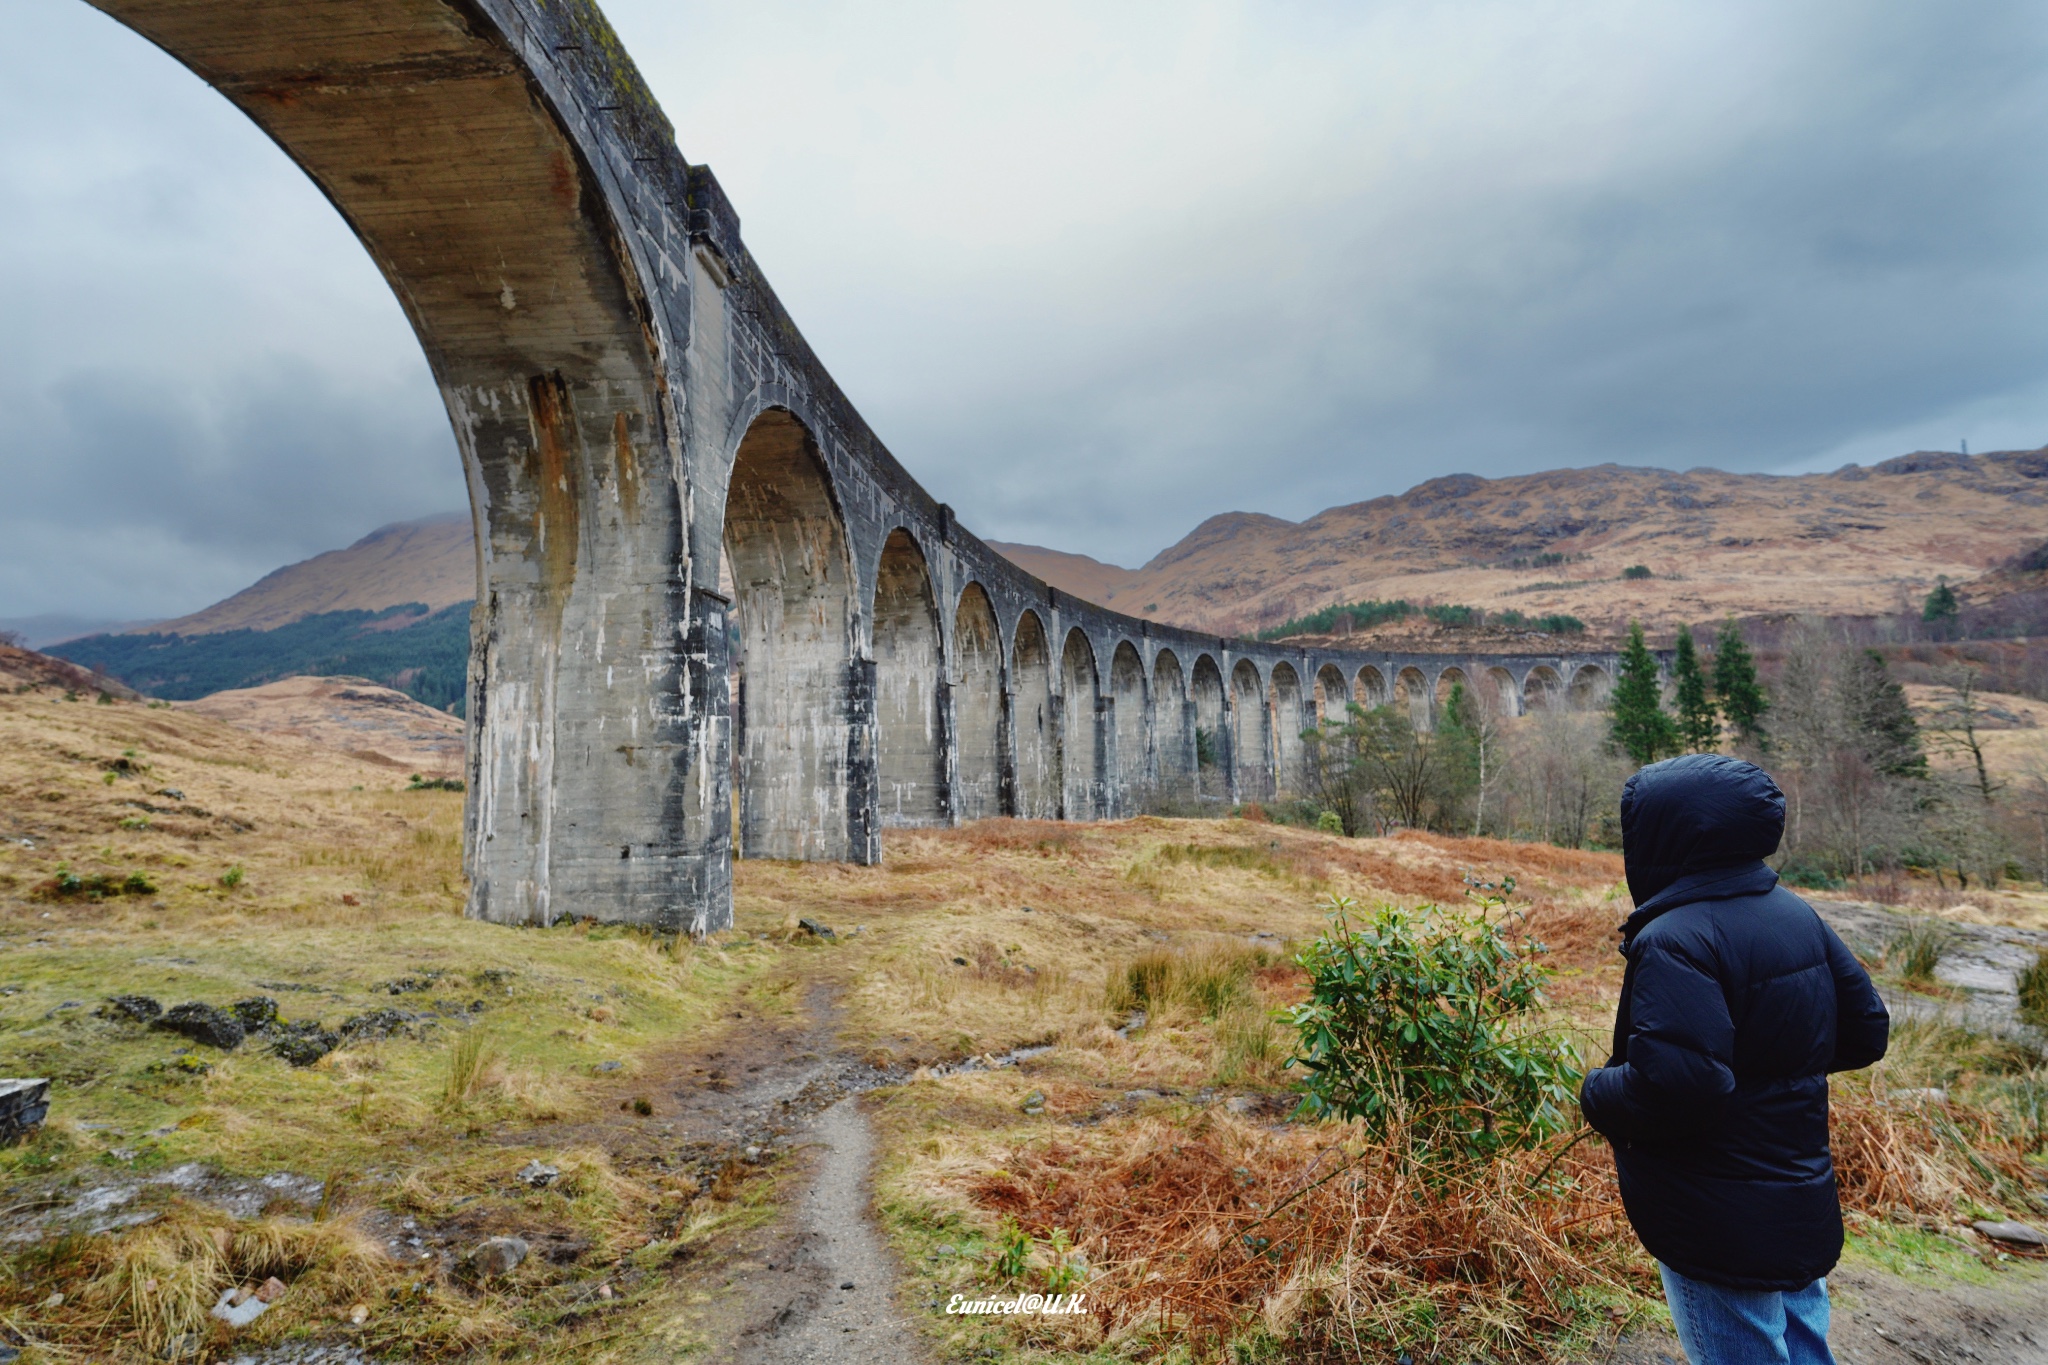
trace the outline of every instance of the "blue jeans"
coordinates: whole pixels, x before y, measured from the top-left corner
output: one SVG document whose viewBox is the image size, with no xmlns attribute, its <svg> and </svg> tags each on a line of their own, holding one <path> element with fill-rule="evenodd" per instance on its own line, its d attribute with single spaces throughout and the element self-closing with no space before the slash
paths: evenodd
<svg viewBox="0 0 2048 1365">
<path fill-rule="evenodd" d="M 1665 1293 L 1681 1344 L 1693 1365 L 1835 1365 L 1827 1343 L 1829 1304 L 1824 1278 L 1795 1291 L 1773 1292 L 1732 1289 L 1687 1278 L 1660 1264 Z"/>
</svg>

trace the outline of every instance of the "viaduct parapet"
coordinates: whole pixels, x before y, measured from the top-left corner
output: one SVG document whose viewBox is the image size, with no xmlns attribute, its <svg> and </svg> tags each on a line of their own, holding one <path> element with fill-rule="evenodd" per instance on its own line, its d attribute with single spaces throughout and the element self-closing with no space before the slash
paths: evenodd
<svg viewBox="0 0 2048 1365">
<path fill-rule="evenodd" d="M 732 856 L 874 862 L 887 825 L 939 825 L 1001 814 L 1078 820 L 1123 814 L 1166 791 L 1218 802 L 1268 797 L 1300 783 L 1304 732 L 1344 702 L 1404 702 L 1425 725 L 1439 694 L 1460 677 L 1513 711 L 1601 695 L 1615 667 L 1611 656 L 1394 654 L 1305 649 L 1197 634 L 1114 613 L 1055 591 L 994 553 L 906 474 L 820 365 L 746 250 L 737 216 L 707 167 L 686 162 L 664 115 L 592 0 L 92 0 L 190 68 L 252 118 L 314 179 L 359 235 L 409 316 L 443 393 L 466 472 L 478 544 L 478 602 L 472 628 L 467 856 L 473 917 L 542 924 L 568 913 L 700 933 L 730 925 Z"/>
</svg>

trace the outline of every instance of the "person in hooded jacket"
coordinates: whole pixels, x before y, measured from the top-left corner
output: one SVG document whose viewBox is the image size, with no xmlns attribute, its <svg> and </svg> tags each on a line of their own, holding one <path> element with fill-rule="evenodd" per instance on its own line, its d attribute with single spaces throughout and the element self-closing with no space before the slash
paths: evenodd
<svg viewBox="0 0 2048 1365">
<path fill-rule="evenodd" d="M 1865 970 L 1809 905 L 1783 887 L 1763 859 L 1776 851 L 1784 828 L 1785 796 L 1762 768 L 1730 757 L 1703 753 L 1645 766 L 1628 780 L 1620 803 L 1625 871 L 1636 908 L 1622 927 L 1625 972 L 1610 1062 L 1586 1076 L 1580 1099 L 1587 1122 L 1612 1143 L 1626 1216 L 1658 1263 L 1679 1338 L 1694 1365 L 1830 1365 L 1826 1276 L 1839 1260 L 1844 1234 L 1829 1142 L 1827 1074 L 1872 1065 L 1887 1051 L 1889 1017 Z"/>
</svg>

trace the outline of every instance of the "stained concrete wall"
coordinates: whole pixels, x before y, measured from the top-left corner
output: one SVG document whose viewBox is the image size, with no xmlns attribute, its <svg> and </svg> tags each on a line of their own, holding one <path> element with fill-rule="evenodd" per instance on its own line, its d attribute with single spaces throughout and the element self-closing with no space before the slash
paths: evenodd
<svg viewBox="0 0 2048 1365">
<path fill-rule="evenodd" d="M 464 463 L 478 535 L 478 603 L 473 625 L 467 860 L 473 916 L 514 924 L 577 914 L 702 932 L 729 924 L 732 855 L 876 861 L 884 823 L 945 823 L 997 814 L 1077 818 L 1135 809 L 1183 773 L 1191 797 L 1248 800 L 1296 778 L 1298 734 L 1316 719 L 1304 682 L 1334 668 L 1368 705 L 1408 669 L 1423 724 L 1443 667 L 1505 678 L 1522 704 L 1597 703 L 1616 661 L 1549 656 L 1468 658 L 1309 650 L 1201 635 L 1106 611 L 1058 592 L 994 554 L 904 472 L 820 365 L 746 249 L 737 215 L 706 166 L 694 165 L 592 0 L 93 0 L 188 65 L 264 128 L 320 185 L 354 228 L 408 313 L 442 390 Z"/>
</svg>

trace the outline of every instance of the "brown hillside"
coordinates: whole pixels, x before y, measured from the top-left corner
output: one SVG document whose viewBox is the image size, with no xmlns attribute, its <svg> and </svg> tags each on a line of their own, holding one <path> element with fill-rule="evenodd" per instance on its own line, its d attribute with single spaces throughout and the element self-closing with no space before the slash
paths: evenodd
<svg viewBox="0 0 2048 1365">
<path fill-rule="evenodd" d="M 990 547 L 1029 573 L 1083 600 L 1105 604 L 1123 588 L 1137 581 L 1139 572 L 1081 555 L 1020 543 L 988 541 Z"/>
<path fill-rule="evenodd" d="M 295 676 L 253 688 L 223 690 L 194 701 L 177 704 L 179 708 L 266 735 L 289 736 L 346 753 L 356 759 L 394 769 L 436 777 L 460 776 L 464 765 L 466 734 L 465 721 L 423 704 L 401 692 L 360 678 Z"/>
<path fill-rule="evenodd" d="M 1401 495 L 1330 509 L 1301 523 L 1243 513 L 1214 517 L 1122 581 L 1108 581 L 1102 604 L 1206 631 L 1251 632 L 1329 604 L 1375 598 L 1575 614 L 1600 630 L 1638 616 L 1654 623 L 1710 619 L 1731 612 L 1883 613 L 1918 601 L 1940 574 L 1956 581 L 1972 579 L 2048 537 L 2048 450 L 1967 457 L 1923 453 L 1825 475 L 1783 476 L 1602 466 L 1490 480 L 1464 474 L 1432 480 Z M 1087 597 L 1086 580 L 1063 580 L 1058 559 L 1047 556 L 1029 567 L 1062 588 Z M 1634 563 L 1648 565 L 1655 578 L 1623 582 L 1620 572 Z M 1545 553 L 1568 556 L 1562 565 L 1511 567 Z"/>
<path fill-rule="evenodd" d="M 195 635 L 238 629 L 270 630 L 314 614 L 346 610 L 375 610 L 418 601 L 433 611 L 475 598 L 476 566 L 469 514 L 453 513 L 381 527 L 344 549 L 328 552 L 274 571 L 250 587 L 195 614 L 149 627 L 153 632 Z"/>
</svg>

